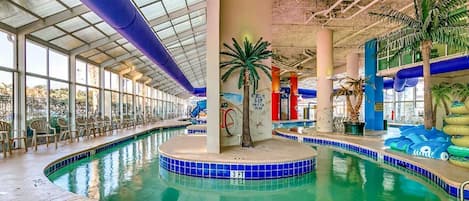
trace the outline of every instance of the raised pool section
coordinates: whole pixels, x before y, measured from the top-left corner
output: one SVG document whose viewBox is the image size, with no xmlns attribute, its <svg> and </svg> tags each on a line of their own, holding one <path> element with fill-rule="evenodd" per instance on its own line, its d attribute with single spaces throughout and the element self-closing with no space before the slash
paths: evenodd
<svg viewBox="0 0 469 201">
<path fill-rule="evenodd" d="M 224 147 L 221 154 L 210 154 L 205 152 L 206 136 L 178 136 L 171 139 L 159 147 L 160 159 L 160 164 L 162 168 L 178 174 L 199 177 L 223 179 L 233 179 L 256 180 L 274 179 L 297 176 L 309 173 L 314 170 L 316 163 L 316 152 L 310 147 L 301 144 L 279 139 L 273 139 L 255 142 L 255 148 L 243 148 L 239 146 L 228 147 Z"/>
</svg>

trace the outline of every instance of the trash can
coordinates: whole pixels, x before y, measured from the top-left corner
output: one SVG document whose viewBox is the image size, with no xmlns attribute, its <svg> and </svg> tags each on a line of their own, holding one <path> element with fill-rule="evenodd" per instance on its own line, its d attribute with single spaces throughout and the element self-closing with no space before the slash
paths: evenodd
<svg viewBox="0 0 469 201">
<path fill-rule="evenodd" d="M 387 120 L 383 120 L 383 129 L 386 130 L 387 130 L 388 124 L 387 125 Z"/>
</svg>

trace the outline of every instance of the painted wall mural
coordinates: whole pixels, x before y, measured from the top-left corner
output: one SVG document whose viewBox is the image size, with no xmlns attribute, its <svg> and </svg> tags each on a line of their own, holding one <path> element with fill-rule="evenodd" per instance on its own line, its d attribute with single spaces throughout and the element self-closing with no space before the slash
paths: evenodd
<svg viewBox="0 0 469 201">
<path fill-rule="evenodd" d="M 239 145 L 240 143 L 242 131 L 242 111 L 243 89 L 237 89 L 238 76 L 236 74 L 225 82 L 221 82 L 220 107 L 220 123 L 221 145 L 224 146 Z M 272 136 L 271 132 L 272 126 L 270 104 L 271 106 L 271 82 L 267 76 L 260 74 L 261 78 L 259 81 L 259 87 L 254 94 L 251 86 L 250 109 L 250 123 L 251 135 L 253 142 L 271 138 Z M 221 74 L 225 73 L 222 69 Z"/>
</svg>

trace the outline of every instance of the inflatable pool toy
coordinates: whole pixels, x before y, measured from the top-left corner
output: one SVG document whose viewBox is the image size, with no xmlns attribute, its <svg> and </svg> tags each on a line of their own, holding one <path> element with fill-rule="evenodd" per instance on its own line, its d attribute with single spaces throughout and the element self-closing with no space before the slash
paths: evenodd
<svg viewBox="0 0 469 201">
<path fill-rule="evenodd" d="M 468 136 L 469 134 L 469 126 L 465 125 L 447 125 L 443 127 L 443 132 L 449 135 L 463 135 Z"/>
<path fill-rule="evenodd" d="M 410 149 L 407 151 L 408 153 L 417 156 L 423 156 L 423 157 L 439 159 L 444 160 L 448 160 L 449 156 L 447 149 L 451 144 L 449 142 L 443 143 L 435 141 L 426 141 L 420 143 L 411 145 Z"/>
<path fill-rule="evenodd" d="M 454 145 L 464 147 L 469 147 L 469 136 L 453 136 L 451 139 L 451 141 Z"/>
<path fill-rule="evenodd" d="M 464 103 L 458 102 L 454 102 L 456 103 L 453 103 L 450 109 L 450 112 L 453 114 L 469 114 L 469 109 L 467 108 L 466 107 Z"/>
<path fill-rule="evenodd" d="M 389 147 L 393 150 L 404 152 L 410 155 L 418 156 L 437 159 L 444 160 L 448 160 L 449 154 L 446 149 L 451 145 L 449 136 L 448 136 L 441 131 L 434 128 L 428 130 L 421 126 L 415 126 L 413 127 L 409 127 L 401 130 L 401 136 L 396 138 L 389 138 L 384 141 L 384 145 Z"/>
<path fill-rule="evenodd" d="M 451 145 L 452 146 L 449 146 L 447 150 L 451 155 L 461 157 L 465 157 L 469 159 L 469 148 L 465 147 L 463 147 Z"/>
<path fill-rule="evenodd" d="M 444 118 L 444 120 L 447 124 L 454 125 L 469 125 L 469 115 L 452 114 L 454 115 L 450 115 Z"/>
<path fill-rule="evenodd" d="M 457 166 L 468 168 L 469 168 L 469 159 L 460 157 L 451 156 L 449 159 L 449 162 Z"/>
</svg>

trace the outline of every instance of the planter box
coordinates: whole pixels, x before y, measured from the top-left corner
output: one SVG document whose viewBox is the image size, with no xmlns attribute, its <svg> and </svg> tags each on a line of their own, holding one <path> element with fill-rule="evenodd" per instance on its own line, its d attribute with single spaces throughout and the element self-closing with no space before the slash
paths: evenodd
<svg viewBox="0 0 469 201">
<path fill-rule="evenodd" d="M 344 132 L 345 134 L 354 135 L 358 135 L 363 136 L 364 134 L 364 129 L 365 123 L 363 122 L 343 122 L 344 126 Z"/>
</svg>

